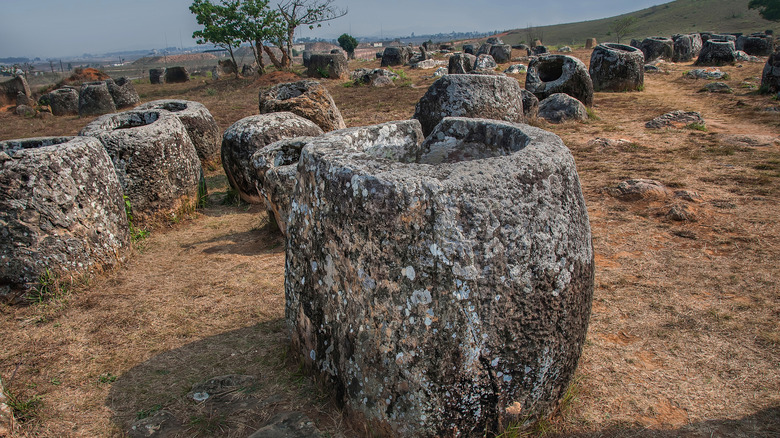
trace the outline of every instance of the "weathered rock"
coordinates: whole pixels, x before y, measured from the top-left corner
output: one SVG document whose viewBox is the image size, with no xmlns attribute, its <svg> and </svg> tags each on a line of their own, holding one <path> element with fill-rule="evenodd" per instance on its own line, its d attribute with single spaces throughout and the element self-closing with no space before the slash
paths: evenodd
<svg viewBox="0 0 780 438">
<path fill-rule="evenodd" d="M 493 57 L 489 55 L 485 54 L 480 54 L 477 58 L 474 65 L 474 70 L 495 70 L 497 64 Z"/>
<path fill-rule="evenodd" d="M 774 50 L 774 42 L 772 36 L 764 34 L 753 34 L 749 36 L 741 36 L 736 39 L 735 49 L 739 51 L 743 51 L 749 55 L 754 56 L 768 56 L 772 54 Z"/>
<path fill-rule="evenodd" d="M 116 112 L 116 107 L 112 97 L 105 82 L 87 82 L 82 85 L 79 94 L 78 112 L 80 116 L 99 115 Z"/>
<path fill-rule="evenodd" d="M 10 407 L 8 398 L 5 393 L 6 391 L 1 378 L 0 380 L 0 436 L 6 436 L 10 437 L 12 432 L 16 426 L 12 408 Z"/>
<path fill-rule="evenodd" d="M 132 82 L 126 77 L 121 77 L 115 80 L 109 79 L 105 80 L 109 92 L 114 102 L 117 109 L 120 109 L 134 106 L 138 104 L 140 100 L 139 96 Z"/>
<path fill-rule="evenodd" d="M 662 72 L 658 66 L 650 64 L 645 64 L 643 67 L 644 72 L 647 73 L 660 73 Z"/>
<path fill-rule="evenodd" d="M 544 119 L 552 123 L 560 123 L 571 120 L 578 121 L 582 121 L 587 120 L 588 116 L 586 107 L 578 100 L 564 93 L 555 93 L 546 98 L 539 103 L 539 107 L 537 117 Z"/>
<path fill-rule="evenodd" d="M 639 49 L 643 52 L 646 62 L 650 62 L 659 59 L 672 60 L 674 52 L 673 46 L 674 44 L 671 38 L 655 36 L 656 37 L 649 37 L 644 39 L 640 45 Z"/>
<path fill-rule="evenodd" d="M 351 78 L 354 80 L 355 84 L 368 84 L 375 87 L 381 87 L 394 85 L 393 81 L 399 78 L 399 75 L 387 69 L 383 69 L 360 69 L 355 71 L 351 74 Z"/>
<path fill-rule="evenodd" d="M 43 137 L 0 142 L 0 237 L 0 301 L 14 301 L 37 287 L 41 278 L 58 278 L 67 283 L 91 272 L 98 271 L 116 264 L 121 260 L 130 240 L 121 187 L 107 153 L 97 139 L 84 137 Z"/>
<path fill-rule="evenodd" d="M 32 117 L 36 115 L 36 109 L 28 105 L 17 105 L 14 111 L 17 115 L 25 117 Z"/>
<path fill-rule="evenodd" d="M 0 106 L 11 105 L 15 105 L 18 93 L 20 92 L 29 97 L 32 96 L 28 83 L 23 76 L 17 76 L 9 80 L 0 83 Z"/>
<path fill-rule="evenodd" d="M 425 59 L 427 60 L 422 60 L 418 62 L 411 64 L 411 68 L 416 69 L 430 69 L 435 68 L 443 63 L 443 61 L 439 61 L 432 59 Z"/>
<path fill-rule="evenodd" d="M 736 38 L 734 35 L 724 34 L 717 34 L 709 32 L 700 33 L 703 43 L 710 40 L 723 42 L 724 41 L 729 41 L 736 42 Z"/>
<path fill-rule="evenodd" d="M 531 49 L 528 45 L 522 44 L 517 44 L 519 45 L 514 45 L 513 44 L 512 49 L 520 51 L 526 55 L 526 56 L 530 56 L 531 54 Z"/>
<path fill-rule="evenodd" d="M 695 222 L 697 219 L 697 213 L 695 209 L 690 205 L 681 203 L 674 203 L 667 212 L 666 217 L 671 220 L 681 222 Z"/>
<path fill-rule="evenodd" d="M 434 82 L 417 104 L 413 118 L 420 121 L 423 133 L 427 136 L 444 117 L 467 117 L 493 119 L 514 122 L 520 122 L 524 120 L 520 85 L 515 79 L 501 76 L 485 75 L 470 75 L 446 75 Z"/>
<path fill-rule="evenodd" d="M 127 433 L 130 438 L 153 438 L 167 436 L 166 430 L 177 422 L 173 414 L 166 410 L 161 410 L 145 418 L 139 419 L 132 423 Z"/>
<path fill-rule="evenodd" d="M 164 69 L 154 68 L 156 69 L 150 69 L 149 72 L 150 83 L 153 84 L 162 84 L 163 82 L 163 75 L 165 71 Z"/>
<path fill-rule="evenodd" d="M 194 101 L 170 99 L 163 99 L 149 102 L 138 106 L 135 110 L 165 110 L 173 113 L 184 125 L 199 157 L 203 165 L 217 163 L 220 158 L 220 147 L 222 138 L 218 124 L 210 112 L 203 104 Z"/>
<path fill-rule="evenodd" d="M 686 112 L 686 111 L 677 110 L 658 117 L 650 121 L 645 124 L 646 128 L 656 129 L 665 128 L 682 128 L 691 124 L 704 125 L 705 122 L 700 113 L 691 111 Z"/>
<path fill-rule="evenodd" d="M 696 33 L 692 34 L 677 34 L 672 37 L 673 43 L 673 51 L 672 62 L 686 62 L 698 57 L 703 44 L 700 35 Z"/>
<path fill-rule="evenodd" d="M 265 425 L 248 437 L 251 438 L 319 438 L 322 436 L 312 420 L 305 415 L 299 412 L 283 412 L 272 417 Z"/>
<path fill-rule="evenodd" d="M 761 87 L 769 93 L 776 93 L 780 92 L 780 51 L 774 52 L 769 56 L 763 69 L 761 83 Z"/>
<path fill-rule="evenodd" d="M 197 402 L 201 402 L 226 391 L 235 390 L 239 390 L 243 388 L 248 388 L 255 384 L 257 377 L 250 375 L 224 375 L 209 379 L 203 382 L 198 383 L 192 386 L 191 391 L 186 395 L 191 399 Z"/>
<path fill-rule="evenodd" d="M 296 137 L 291 139 L 285 139 L 270 144 L 262 148 L 253 154 L 251 162 L 256 174 L 258 183 L 269 217 L 278 227 L 282 233 L 286 235 L 286 228 L 291 208 L 292 198 L 297 176 L 297 166 L 302 148 L 314 137 Z"/>
<path fill-rule="evenodd" d="M 687 72 L 684 76 L 695 79 L 722 79 L 727 74 L 718 69 L 712 68 L 706 69 L 693 69 Z"/>
<path fill-rule="evenodd" d="M 737 50 L 735 52 L 736 60 L 739 62 L 762 62 L 762 61 L 759 57 L 750 55 L 743 51 Z"/>
<path fill-rule="evenodd" d="M 563 46 L 558 49 L 558 52 L 563 53 L 568 53 L 572 52 L 572 51 L 571 47 L 567 46 Z"/>
<path fill-rule="evenodd" d="M 161 219 L 169 219 L 180 211 L 195 208 L 201 196 L 205 196 L 205 185 L 200 160 L 184 125 L 172 112 L 158 110 L 131 110 L 99 117 L 83 128 L 79 135 L 96 137 L 101 141 L 112 161 L 125 195 L 131 203 L 133 220 L 135 225 Z"/>
<path fill-rule="evenodd" d="M 535 56 L 538 56 L 549 53 L 549 51 L 546 46 L 540 45 L 536 45 L 531 48 L 531 54 Z"/>
<path fill-rule="evenodd" d="M 587 40 L 586 38 L 585 47 L 587 49 L 592 49 L 598 45 L 597 39 L 595 38 L 588 38 Z"/>
<path fill-rule="evenodd" d="M 333 384 L 346 409 L 348 420 L 384 436 L 453 436 L 470 431 L 493 434 L 517 412 L 526 418 L 543 415 L 563 394 L 573 374 L 585 337 L 594 282 L 593 254 L 587 213 L 571 153 L 557 136 L 533 127 L 489 120 L 450 118 L 444 120 L 419 150 L 415 141 L 406 140 L 407 154 L 385 153 L 384 140 L 394 138 L 392 132 L 365 138 L 375 127 L 358 128 L 327 134 L 308 144 L 301 156 L 299 179 L 289 226 L 285 283 L 287 324 L 292 332 L 294 351 L 303 356 L 305 366 Z"/>
<path fill-rule="evenodd" d="M 348 63 L 346 57 L 342 54 L 315 54 L 311 55 L 307 69 L 307 76 L 317 78 L 343 79 L 348 77 L 349 73 L 348 68 Z"/>
<path fill-rule="evenodd" d="M 594 91 L 637 91 L 642 89 L 644 85 L 644 56 L 641 50 L 630 46 L 612 43 L 605 43 L 595 47 L 591 55 L 589 71 Z"/>
<path fill-rule="evenodd" d="M 534 94 L 529 91 L 525 89 L 521 89 L 522 102 L 523 106 L 523 110 L 526 120 L 536 118 L 538 114 L 539 108 L 539 100 Z"/>
<path fill-rule="evenodd" d="M 73 115 L 78 114 L 79 93 L 76 89 L 69 87 L 64 87 L 48 93 L 47 98 L 53 115 L 58 116 Z"/>
<path fill-rule="evenodd" d="M 445 75 L 448 74 L 448 68 L 446 67 L 440 67 L 434 72 L 433 77 L 440 77 Z"/>
<path fill-rule="evenodd" d="M 476 54 L 479 58 L 480 55 L 486 54 L 490 54 L 493 45 L 489 43 L 484 43 L 482 44 L 481 44 Z"/>
<path fill-rule="evenodd" d="M 495 62 L 500 64 L 505 63 L 510 61 L 511 57 L 511 46 L 506 44 L 494 44 L 491 48 L 489 54 L 494 58 Z"/>
<path fill-rule="evenodd" d="M 608 189 L 608 193 L 617 198 L 624 201 L 655 200 L 667 198 L 672 195 L 672 191 L 658 181 L 645 179 L 632 179 L 620 182 L 617 187 Z"/>
<path fill-rule="evenodd" d="M 533 60 L 529 64 L 525 84 L 525 88 L 533 93 L 541 100 L 553 94 L 560 93 L 567 93 L 587 106 L 591 106 L 593 101 L 593 84 L 586 67 L 579 59 L 566 55 L 546 55 Z"/>
<path fill-rule="evenodd" d="M 408 63 L 412 55 L 412 50 L 407 47 L 388 47 L 384 50 L 381 62 L 381 67 L 404 65 Z"/>
<path fill-rule="evenodd" d="M 486 43 L 493 45 L 502 45 L 504 44 L 503 40 L 499 37 L 489 37 L 486 41 Z"/>
<path fill-rule="evenodd" d="M 246 77 L 254 75 L 256 71 L 254 66 L 246 64 L 244 64 L 241 71 L 241 75 Z"/>
<path fill-rule="evenodd" d="M 477 60 L 476 56 L 467 53 L 461 54 L 453 54 L 449 59 L 448 64 L 448 74 L 465 74 L 469 73 L 473 70 Z"/>
<path fill-rule="evenodd" d="M 325 132 L 346 127 L 341 114 L 332 97 L 325 87 L 317 81 L 309 80 L 303 80 L 295 82 L 279 84 L 266 90 L 262 90 L 259 95 L 259 110 L 261 114 L 287 111 L 298 115 L 315 123 Z M 299 134 L 303 136 L 312 134 Z"/>
<path fill-rule="evenodd" d="M 473 44 L 464 44 L 463 48 L 463 52 L 467 54 L 471 54 L 476 56 L 476 50 L 477 50 Z"/>
<path fill-rule="evenodd" d="M 733 41 L 718 41 L 711 39 L 704 43 L 700 54 L 695 63 L 698 66 L 720 66 L 733 63 L 736 61 L 735 45 Z"/>
<path fill-rule="evenodd" d="M 262 196 L 259 191 L 263 182 L 259 180 L 251 162 L 253 154 L 265 146 L 283 139 L 305 136 L 317 136 L 323 133 L 322 129 L 313 122 L 290 112 L 274 112 L 274 113 L 251 116 L 239 120 L 224 132 L 221 150 L 222 164 L 230 184 L 233 188 L 245 202 L 256 204 L 262 203 Z"/>
<path fill-rule="evenodd" d="M 521 64 L 513 64 L 508 67 L 504 72 L 504 73 L 509 74 L 518 74 L 525 73 L 527 72 L 527 68 L 525 65 Z"/>
<path fill-rule="evenodd" d="M 733 93 L 733 89 L 727 84 L 723 82 L 713 82 L 705 85 L 702 91 L 714 93 Z"/>
<path fill-rule="evenodd" d="M 36 104 L 31 97 L 27 95 L 20 91 L 20 92 L 17 93 L 16 100 L 16 105 L 18 106 L 22 105 L 33 106 Z"/>
<path fill-rule="evenodd" d="M 189 74 L 186 68 L 182 66 L 176 66 L 172 67 L 166 67 L 164 74 L 164 83 L 183 83 L 189 81 Z"/>
</svg>

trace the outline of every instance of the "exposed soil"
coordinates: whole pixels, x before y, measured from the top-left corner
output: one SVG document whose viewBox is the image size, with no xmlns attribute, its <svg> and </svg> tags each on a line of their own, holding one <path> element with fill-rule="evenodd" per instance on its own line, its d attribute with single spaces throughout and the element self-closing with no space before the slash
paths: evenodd
<svg viewBox="0 0 780 438">
<path fill-rule="evenodd" d="M 780 288 L 776 279 L 780 262 L 780 114 L 776 100 L 755 93 L 763 63 L 723 67 L 734 94 L 700 93 L 707 81 L 683 78 L 693 63 L 661 65 L 667 73 L 646 75 L 644 92 L 595 94 L 594 118 L 584 123 L 533 123 L 560 135 L 575 156 L 591 220 L 596 261 L 596 283 L 590 329 L 570 397 L 553 416 L 528 432 L 531 436 L 632 437 L 772 437 L 780 435 Z M 210 204 L 181 223 L 161 225 L 139 244 L 127 265 L 73 289 L 63 297 L 25 307 L 0 307 L 0 330 L 4 340 L 0 358 L 0 375 L 19 399 L 43 398 L 17 431 L 18 436 L 121 436 L 133 420 L 165 409 L 177 418 L 176 436 L 246 436 L 277 412 L 294 409 L 306 412 L 329 436 L 355 436 L 325 393 L 297 372 L 294 359 L 287 357 L 283 287 L 284 259 L 282 239 L 267 224 L 263 207 L 226 203 L 225 175 L 219 170 L 209 172 Z M 349 127 L 411 117 L 416 102 L 433 81 L 432 70 L 405 70 L 409 85 L 391 88 L 344 86 L 344 81 L 325 80 Z M 223 130 L 238 119 L 257 113 L 258 83 L 249 78 L 161 85 L 137 84 L 143 102 L 170 96 L 201 101 L 211 110 Z M 75 117 L 30 119 L 0 112 L 0 139 L 75 133 L 90 120 Z M 186 397 L 193 384 L 227 373 L 255 375 L 258 382 L 245 395 L 219 403 L 197 403 Z M 671 197 L 631 202 L 615 199 L 608 189 L 629 178 L 655 179 L 673 190 L 687 190 L 688 200 Z M 649 130 L 643 124 L 659 115 L 676 109 L 702 112 L 707 131 L 692 129 Z M 674 221 L 668 213 L 676 206 L 690 212 L 693 220 Z M 351 67 L 378 67 L 378 61 L 353 61 Z M 590 51 L 578 50 L 573 53 L 587 63 Z M 592 142 L 599 137 L 626 142 Z"/>
</svg>

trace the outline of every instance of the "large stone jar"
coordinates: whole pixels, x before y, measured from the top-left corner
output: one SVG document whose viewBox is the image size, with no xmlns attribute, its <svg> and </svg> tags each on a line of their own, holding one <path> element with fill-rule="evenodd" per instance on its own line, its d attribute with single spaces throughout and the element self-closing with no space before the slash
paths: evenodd
<svg viewBox="0 0 780 438">
<path fill-rule="evenodd" d="M 205 195 L 205 185 L 200 161 L 184 125 L 174 114 L 163 110 L 131 110 L 100 117 L 81 130 L 80 135 L 97 137 L 102 143 L 112 160 L 125 194 L 130 202 L 135 225 L 162 219 L 169 219 L 182 211 L 194 209 L 200 197 Z"/>
<path fill-rule="evenodd" d="M 633 91 L 642 90 L 644 83 L 644 56 L 642 51 L 630 46 L 612 43 L 604 43 L 596 46 L 592 52 L 589 69 L 589 73 L 592 80 L 594 91 Z"/>
<path fill-rule="evenodd" d="M 114 265 L 123 258 L 123 251 L 129 244 L 129 234 L 121 187 L 110 160 L 102 145 L 97 139 L 89 137 L 45 137 L 0 142 L 0 253 L 0 301 L 13 301 L 40 286 L 40 278 L 50 281 L 55 277 L 65 281 L 78 280 L 82 275 Z"/>
<path fill-rule="evenodd" d="M 302 151 L 291 213 L 289 217 L 285 284 L 287 324 L 292 334 L 294 351 L 303 356 L 305 366 L 335 386 L 335 394 L 345 407 L 350 421 L 373 434 L 385 436 L 477 436 L 494 433 L 516 416 L 528 418 L 544 414 L 566 390 L 577 364 L 585 337 L 593 292 L 594 268 L 589 221 L 573 158 L 558 136 L 527 125 L 482 119 L 445 118 L 421 146 L 417 136 L 390 124 L 331 132 L 311 141 Z"/>
<path fill-rule="evenodd" d="M 578 59 L 567 55 L 545 55 L 532 60 L 529 64 L 525 84 L 525 88 L 533 93 L 542 100 L 556 93 L 565 93 L 575 98 L 587 106 L 591 106 L 593 102 L 593 87 L 592 80 L 584 63 Z"/>
</svg>

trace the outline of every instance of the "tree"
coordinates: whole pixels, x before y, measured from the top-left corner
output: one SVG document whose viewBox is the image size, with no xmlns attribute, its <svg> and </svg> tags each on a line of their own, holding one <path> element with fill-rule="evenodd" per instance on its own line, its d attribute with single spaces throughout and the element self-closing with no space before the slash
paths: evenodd
<svg viewBox="0 0 780 438">
<path fill-rule="evenodd" d="M 345 33 L 338 37 L 338 42 L 340 46 L 347 52 L 350 59 L 354 59 L 354 51 L 357 47 L 359 43 L 355 38 L 348 34 Z"/>
<path fill-rule="evenodd" d="M 198 24 L 202 25 L 204 29 L 193 32 L 193 36 L 198 44 L 211 43 L 228 51 L 233 65 L 236 78 L 240 77 L 234 53 L 234 49 L 241 45 L 241 36 L 239 32 L 241 21 L 241 15 L 239 11 L 240 0 L 220 0 L 220 4 L 214 4 L 207 0 L 195 0 L 189 8 L 196 17 Z"/>
<path fill-rule="evenodd" d="M 333 0 L 286 0 L 277 6 L 282 18 L 284 27 L 284 34 L 282 40 L 277 44 L 283 52 L 283 68 L 289 67 L 292 54 L 292 48 L 295 31 L 300 25 L 305 25 L 312 29 L 316 27 L 321 27 L 321 23 L 333 20 L 341 17 L 347 14 L 348 10 L 340 10 L 333 5 Z"/>
<path fill-rule="evenodd" d="M 780 21 L 780 0 L 751 0 L 747 6 L 751 9 L 757 9 L 762 18 L 772 21 Z"/>
<path fill-rule="evenodd" d="M 633 31 L 633 28 L 637 20 L 634 16 L 629 16 L 613 21 L 610 25 L 610 32 L 615 34 L 617 39 L 617 43 L 620 43 L 620 39 L 628 34 Z"/>
<path fill-rule="evenodd" d="M 265 66 L 263 56 L 264 50 L 268 54 L 272 62 L 277 68 L 281 68 L 281 62 L 277 60 L 275 55 L 265 43 L 266 41 L 270 41 L 276 45 L 282 41 L 284 33 L 284 28 L 280 13 L 278 11 L 268 8 L 268 0 L 243 0 L 239 8 L 242 17 L 239 32 L 243 41 L 249 42 L 258 66 L 257 73 L 261 76 L 265 71 Z"/>
</svg>

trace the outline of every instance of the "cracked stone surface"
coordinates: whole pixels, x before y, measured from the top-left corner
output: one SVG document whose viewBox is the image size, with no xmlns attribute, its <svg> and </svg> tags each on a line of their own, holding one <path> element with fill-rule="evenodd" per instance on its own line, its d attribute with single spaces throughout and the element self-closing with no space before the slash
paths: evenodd
<svg viewBox="0 0 780 438">
<path fill-rule="evenodd" d="M 558 136 L 531 126 L 483 119 L 446 118 L 420 146 L 418 136 L 405 135 L 386 124 L 329 133 L 313 140 L 303 149 L 288 230 L 285 288 L 287 321 L 296 353 L 302 356 L 307 368 L 334 386 L 338 398 L 344 403 L 349 420 L 379 434 L 398 436 L 470 436 L 496 430 L 517 412 L 530 416 L 543 415 L 564 392 L 575 369 L 585 337 L 593 289 L 594 267 L 588 216 L 572 156 Z"/>
<path fill-rule="evenodd" d="M 343 118 L 331 95 L 320 82 L 312 80 L 303 80 L 295 82 L 279 84 L 259 93 L 259 108 L 260 114 L 279 112 L 290 112 L 316 123 L 324 132 L 347 128 Z"/>
<path fill-rule="evenodd" d="M 544 55 L 530 61 L 526 78 L 525 89 L 532 92 L 541 100 L 545 99 L 553 94 L 560 93 L 568 94 L 581 102 L 586 106 L 591 106 L 593 102 L 593 83 L 586 67 L 583 62 L 574 57 L 566 55 Z"/>
<path fill-rule="evenodd" d="M 638 91 L 644 86 L 644 56 L 641 50 L 627 45 L 611 43 L 596 45 L 591 55 L 589 73 L 592 80 L 594 91 Z"/>
</svg>

